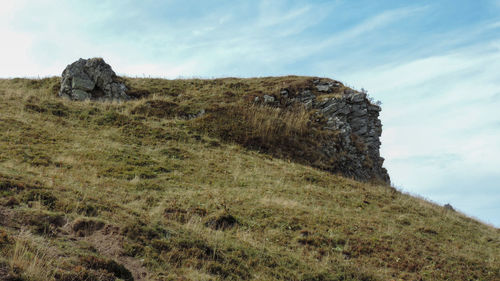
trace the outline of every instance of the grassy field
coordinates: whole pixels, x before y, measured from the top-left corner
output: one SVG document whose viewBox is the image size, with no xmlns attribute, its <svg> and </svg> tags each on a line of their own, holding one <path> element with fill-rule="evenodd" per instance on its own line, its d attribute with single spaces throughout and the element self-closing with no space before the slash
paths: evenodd
<svg viewBox="0 0 500 281">
<path fill-rule="evenodd" d="M 59 78 L 36 80 L 18 79 L 0 80 L 0 280 L 322 280 L 500 280 L 500 231 L 454 211 L 402 193 L 389 186 L 360 182 L 327 172 L 307 159 L 303 161 L 293 152 L 314 135 L 315 130 L 308 125 L 308 113 L 298 109 L 292 112 L 252 105 L 253 99 L 266 93 L 278 94 L 282 87 L 299 87 L 311 82 L 309 77 L 281 77 L 275 78 L 198 80 L 125 79 L 140 99 L 122 103 L 71 102 L 57 98 Z"/>
</svg>

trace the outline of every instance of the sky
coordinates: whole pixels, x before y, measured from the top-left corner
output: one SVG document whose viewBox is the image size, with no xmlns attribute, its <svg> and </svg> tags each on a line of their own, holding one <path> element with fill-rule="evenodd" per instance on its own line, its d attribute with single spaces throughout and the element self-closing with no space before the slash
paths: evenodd
<svg viewBox="0 0 500 281">
<path fill-rule="evenodd" d="M 0 77 L 42 77 L 60 75 L 66 65 L 80 58 L 103 57 L 118 74 L 141 77 L 187 78 L 250 77 L 297 75 L 330 77 L 356 89 L 365 88 L 371 97 L 382 102 L 381 118 L 383 125 L 381 152 L 394 186 L 403 191 L 440 204 L 450 203 L 456 210 L 500 228 L 500 0 L 389 1 L 343 0 L 232 0 L 98 1 L 52 0 L 0 0 Z"/>
</svg>

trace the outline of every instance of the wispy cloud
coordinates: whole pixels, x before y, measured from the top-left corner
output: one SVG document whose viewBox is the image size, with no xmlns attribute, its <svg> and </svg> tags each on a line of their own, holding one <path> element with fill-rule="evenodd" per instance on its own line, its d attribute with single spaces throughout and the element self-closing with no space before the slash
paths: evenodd
<svg viewBox="0 0 500 281">
<path fill-rule="evenodd" d="M 383 148 L 382 153 L 386 158 L 386 164 L 396 184 L 403 184 L 404 189 L 433 198 L 444 204 L 453 197 L 453 201 L 458 208 L 478 216 L 482 214 L 477 204 L 469 202 L 473 199 L 482 202 L 481 208 L 492 208 L 500 202 L 500 197 L 498 193 L 479 191 L 478 184 L 482 185 L 481 190 L 485 188 L 500 188 L 496 183 L 487 181 L 499 175 L 500 153 L 498 146 L 500 142 L 500 131 L 497 125 L 500 120 L 498 113 L 500 102 L 496 97 L 500 84 L 496 70 L 500 67 L 500 52 L 491 49 L 488 45 L 479 44 L 475 46 L 455 50 L 450 54 L 438 55 L 404 63 L 393 68 L 384 66 L 369 73 L 361 74 L 358 78 L 379 97 L 386 101 L 382 116 L 385 130 L 382 138 Z M 493 222 L 493 216 L 489 215 L 486 220 Z M 469 189 L 475 190 L 474 196 L 470 195 Z M 448 186 L 454 190 L 450 197 Z M 483 200 L 486 195 L 490 205 Z M 469 179 L 475 178 L 477 183 Z"/>
<path fill-rule="evenodd" d="M 396 24 L 397 22 L 409 17 L 413 14 L 425 11 L 427 8 L 425 5 L 420 7 L 408 7 L 385 11 L 367 18 L 363 21 L 347 29 L 329 36 L 329 38 L 320 44 L 319 48 L 329 47 L 333 45 L 339 45 L 358 40 L 363 41 L 363 36 L 370 32 L 387 26 L 391 24 Z"/>
</svg>

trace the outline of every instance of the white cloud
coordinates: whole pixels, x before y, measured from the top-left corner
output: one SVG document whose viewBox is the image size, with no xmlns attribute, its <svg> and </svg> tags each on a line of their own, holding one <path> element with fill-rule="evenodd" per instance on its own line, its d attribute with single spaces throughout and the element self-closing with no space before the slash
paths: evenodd
<svg viewBox="0 0 500 281">
<path fill-rule="evenodd" d="M 0 27 L 0 38 L 2 38 L 0 57 L 1 64 L 0 71 L 0 77 L 25 76 L 30 74 L 25 73 L 27 69 L 31 69 L 33 65 L 30 49 L 33 43 L 32 39 L 29 35 L 13 32 Z"/>
<path fill-rule="evenodd" d="M 500 88 L 500 82 L 497 70 L 500 69 L 500 50 L 494 47 L 498 42 L 478 44 L 445 52 L 436 51 L 435 55 L 409 61 L 385 65 L 369 70 L 351 74 L 349 81 L 365 87 L 377 98 L 381 98 L 384 102 L 381 116 L 384 127 L 382 139 L 382 154 L 386 159 L 386 165 L 395 184 L 412 193 L 422 195 L 443 203 L 449 202 L 467 213 L 482 217 L 490 222 L 494 221 L 492 216 L 482 213 L 486 209 L 498 205 L 500 197 L 497 193 L 485 192 L 484 188 L 490 187 L 495 184 L 492 179 L 499 176 L 498 169 L 500 165 L 500 129 L 497 125 L 500 121 L 498 110 L 500 102 L 496 97 Z M 472 196 L 468 189 L 474 190 Z"/>
<path fill-rule="evenodd" d="M 168 20 L 148 23 L 148 18 L 136 10 L 129 7 L 124 11 L 112 9 L 105 9 L 106 3 L 91 14 L 79 12 L 86 9 L 84 4 L 62 2 L 57 5 L 58 9 L 53 9 L 45 2 L 31 2 L 27 9 L 18 9 L 19 5 L 10 5 L 18 13 L 16 18 L 5 22 L 5 30 L 0 34 L 14 45 L 6 51 L 5 59 L 10 58 L 12 65 L 26 57 L 26 63 L 18 63 L 16 67 L 3 67 L 0 72 L 0 76 L 29 76 L 59 74 L 66 64 L 81 57 L 103 56 L 110 61 L 127 61 L 130 66 L 121 68 L 130 75 L 137 75 L 149 69 L 149 75 L 158 75 L 170 77 L 200 75 L 212 76 L 224 73 L 236 75 L 247 73 L 260 73 L 264 69 L 270 69 L 278 63 L 304 53 L 297 48 L 296 52 L 282 52 L 288 46 L 285 40 L 318 23 L 325 15 L 326 9 L 312 10 L 319 7 L 310 5 L 290 6 L 284 1 L 261 1 L 261 7 L 255 17 L 241 18 L 232 14 L 233 10 L 241 10 L 245 5 L 235 4 L 230 7 L 219 7 L 192 21 L 186 21 L 181 25 L 171 25 Z M 134 30 L 115 24 L 116 18 L 129 19 L 133 22 L 145 19 L 140 25 L 136 25 Z M 138 66 L 139 70 L 131 66 Z"/>
<path fill-rule="evenodd" d="M 329 35 L 328 39 L 323 41 L 317 45 L 316 49 L 322 49 L 345 44 L 354 40 L 362 40 L 363 35 L 404 19 L 414 14 L 425 11 L 427 9 L 426 5 L 421 7 L 415 7 L 403 8 L 385 11 L 379 14 L 375 15 L 348 29 L 341 32 Z"/>
<path fill-rule="evenodd" d="M 262 0 L 259 4 L 259 13 L 257 23 L 257 27 L 271 27 L 297 20 L 301 17 L 307 14 L 311 10 L 311 6 L 306 4 L 297 8 L 286 9 L 286 3 L 282 1 L 274 1 Z"/>
<path fill-rule="evenodd" d="M 495 22 L 488 25 L 487 28 L 491 29 L 495 29 L 500 28 L 500 20 L 499 22 Z"/>
</svg>

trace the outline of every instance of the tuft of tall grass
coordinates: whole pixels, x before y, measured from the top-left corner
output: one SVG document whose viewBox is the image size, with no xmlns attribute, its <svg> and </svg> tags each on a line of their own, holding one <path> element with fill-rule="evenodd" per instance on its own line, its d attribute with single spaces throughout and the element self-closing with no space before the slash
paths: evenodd
<svg viewBox="0 0 500 281">
<path fill-rule="evenodd" d="M 305 110 L 303 107 L 297 107 L 292 110 L 276 107 L 262 106 L 254 104 L 233 109 L 241 114 L 242 121 L 248 125 L 247 132 L 247 138 L 259 138 L 262 142 L 269 143 L 273 143 L 276 138 L 290 138 L 300 136 L 302 136 L 308 132 L 310 128 L 310 111 Z"/>
<path fill-rule="evenodd" d="M 54 275 L 54 271 L 50 270 L 55 259 L 54 255 L 50 253 L 50 249 L 47 245 L 46 242 L 27 231 L 21 231 L 15 238 L 15 243 L 10 263 L 11 271 L 17 273 L 21 272 L 24 277 L 29 280 L 39 281 L 51 280 Z"/>
</svg>

